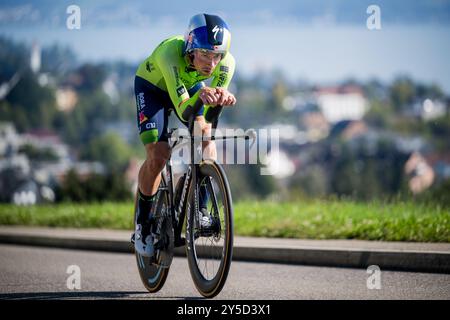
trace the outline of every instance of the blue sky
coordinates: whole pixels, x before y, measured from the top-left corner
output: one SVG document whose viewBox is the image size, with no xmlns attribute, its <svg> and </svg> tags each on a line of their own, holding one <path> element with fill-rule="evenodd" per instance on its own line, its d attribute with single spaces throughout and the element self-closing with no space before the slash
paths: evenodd
<svg viewBox="0 0 450 320">
<path fill-rule="evenodd" d="M 242 1 L 231 0 L 220 3 L 198 0 L 186 6 L 187 1 L 121 1 L 117 0 L 79 1 L 15 1 L 3 0 L 0 6 L 0 33 L 16 40 L 37 41 L 44 45 L 56 42 L 71 46 L 82 60 L 92 60 L 97 61 L 123 59 L 136 63 L 148 55 L 161 40 L 175 34 L 183 34 L 190 16 L 199 12 L 217 13 L 227 20 L 232 31 L 232 53 L 236 56 L 238 70 L 247 75 L 259 70 L 282 69 L 290 79 L 300 79 L 320 83 L 331 83 L 351 77 L 363 80 L 375 77 L 388 82 L 400 74 L 408 74 L 418 81 L 440 84 L 450 95 L 450 65 L 449 60 L 450 47 L 450 1 L 437 0 L 425 1 L 367 1 L 363 0 L 317 1 L 278 0 Z M 66 9 L 69 4 L 78 4 L 81 9 L 81 30 L 67 30 L 65 23 L 67 16 Z M 381 30 L 368 30 L 366 26 L 367 8 L 371 4 L 379 5 L 381 12 Z"/>
</svg>

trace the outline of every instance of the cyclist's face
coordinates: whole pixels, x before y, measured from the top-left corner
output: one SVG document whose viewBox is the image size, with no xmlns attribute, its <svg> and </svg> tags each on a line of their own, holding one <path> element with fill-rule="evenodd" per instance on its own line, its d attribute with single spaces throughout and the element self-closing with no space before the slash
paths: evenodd
<svg viewBox="0 0 450 320">
<path fill-rule="evenodd" d="M 212 51 L 197 49 L 199 50 L 194 50 L 194 57 L 193 62 L 194 66 L 199 73 L 204 76 L 208 76 L 211 75 L 215 68 L 222 58 L 222 54 L 218 53 L 210 52 Z"/>
</svg>

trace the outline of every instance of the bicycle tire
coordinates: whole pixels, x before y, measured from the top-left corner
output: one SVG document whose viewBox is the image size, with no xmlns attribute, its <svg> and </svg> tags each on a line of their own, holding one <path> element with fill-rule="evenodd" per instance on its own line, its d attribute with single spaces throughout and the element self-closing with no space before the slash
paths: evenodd
<svg viewBox="0 0 450 320">
<path fill-rule="evenodd" d="M 154 293 L 160 290 L 164 285 L 168 275 L 170 267 L 163 267 L 152 263 L 150 257 L 145 257 L 141 255 L 135 251 L 136 262 L 137 264 L 141 280 L 144 286 L 150 293 Z M 161 193 L 157 204 L 157 210 L 160 210 L 162 206 L 162 202 L 165 201 L 167 207 L 168 203 L 167 192 L 157 191 Z M 136 221 L 137 192 L 136 194 L 135 199 L 135 214 L 134 221 Z M 162 175 L 161 185 L 166 186 L 164 175 Z"/>
<path fill-rule="evenodd" d="M 198 231 L 196 225 L 194 213 L 191 209 L 193 206 L 194 185 L 191 183 L 188 196 L 188 202 L 186 210 L 187 217 L 186 236 L 186 252 L 191 276 L 196 287 L 202 296 L 209 298 L 213 297 L 220 293 L 226 281 L 231 263 L 233 250 L 233 209 L 230 188 L 226 176 L 222 167 L 214 161 L 204 161 L 199 166 L 199 175 L 197 181 L 199 184 L 204 178 L 209 177 L 216 181 L 217 186 L 220 190 L 223 204 L 223 222 L 220 220 L 220 232 L 224 231 L 223 246 L 220 257 L 220 263 L 215 274 L 209 278 L 205 278 L 205 270 L 201 270 L 200 264 L 204 264 L 199 260 L 214 261 L 213 251 L 218 252 L 219 250 L 212 250 L 210 257 L 206 246 L 202 247 L 196 245 Z"/>
</svg>

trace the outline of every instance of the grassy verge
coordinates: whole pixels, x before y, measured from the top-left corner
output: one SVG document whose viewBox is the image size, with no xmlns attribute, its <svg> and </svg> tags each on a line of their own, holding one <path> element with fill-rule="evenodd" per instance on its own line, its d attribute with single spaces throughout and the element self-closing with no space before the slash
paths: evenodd
<svg viewBox="0 0 450 320">
<path fill-rule="evenodd" d="M 314 200 L 312 201 L 279 204 L 268 202 L 259 203 L 249 202 L 242 202 L 236 208 L 235 224 L 239 234 L 257 236 L 320 239 L 348 239 L 400 241 L 450 242 L 450 210 L 438 207 L 432 207 L 410 202 L 391 203 L 391 204 L 378 202 L 366 203 L 361 203 L 349 201 L 326 201 Z"/>
<path fill-rule="evenodd" d="M 336 201 L 310 200 L 302 202 L 279 203 L 266 201 L 260 202 L 241 202 L 235 204 L 235 235 L 321 239 L 350 239 L 400 241 L 446 242 L 450 242 L 450 209 L 437 206 L 423 205 L 411 202 L 385 203 L 378 202 L 362 203 L 347 201 Z M 43 205 L 28 207 L 19 207 L 11 205 L 0 205 L 0 225 L 18 225 L 91 228 L 132 229 L 132 219 L 133 203 L 104 203 L 102 204 L 71 204 Z"/>
</svg>

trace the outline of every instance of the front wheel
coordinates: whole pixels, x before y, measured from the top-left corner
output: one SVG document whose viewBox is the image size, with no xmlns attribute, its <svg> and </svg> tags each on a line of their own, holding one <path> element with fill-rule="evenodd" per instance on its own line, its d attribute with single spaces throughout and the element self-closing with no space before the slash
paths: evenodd
<svg viewBox="0 0 450 320">
<path fill-rule="evenodd" d="M 195 185 L 191 184 L 188 197 L 186 237 L 187 243 L 186 248 L 190 271 L 195 285 L 200 293 L 206 297 L 211 298 L 217 295 L 222 289 L 227 278 L 232 258 L 233 244 L 233 212 L 231 194 L 228 182 L 225 174 L 221 166 L 215 162 L 211 161 L 204 161 L 199 166 L 197 181 L 197 191 L 201 188 L 206 188 L 208 196 L 207 207 L 207 211 L 210 216 L 210 225 L 206 226 L 200 223 L 200 216 L 199 211 L 195 212 L 194 197 Z"/>
</svg>

